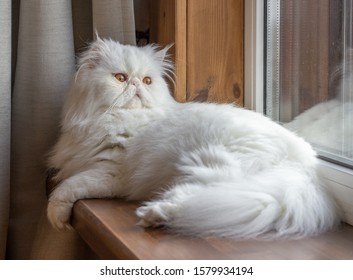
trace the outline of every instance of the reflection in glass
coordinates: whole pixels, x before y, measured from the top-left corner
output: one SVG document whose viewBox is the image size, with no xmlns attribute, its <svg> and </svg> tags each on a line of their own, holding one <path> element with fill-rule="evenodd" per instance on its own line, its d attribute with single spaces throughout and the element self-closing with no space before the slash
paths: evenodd
<svg viewBox="0 0 353 280">
<path fill-rule="evenodd" d="M 308 0 L 304 1 L 290 0 L 267 0 L 266 28 L 267 32 L 266 49 L 266 113 L 272 118 L 307 139 L 318 151 L 321 156 L 348 165 L 353 165 L 353 22 L 353 0 Z"/>
</svg>

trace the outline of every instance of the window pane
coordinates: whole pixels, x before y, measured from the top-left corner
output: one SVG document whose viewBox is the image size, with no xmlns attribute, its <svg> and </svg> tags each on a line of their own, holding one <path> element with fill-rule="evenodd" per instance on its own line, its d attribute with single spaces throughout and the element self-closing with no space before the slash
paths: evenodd
<svg viewBox="0 0 353 280">
<path fill-rule="evenodd" d="M 266 6 L 266 82 L 265 107 L 266 114 L 293 130 L 313 144 L 321 156 L 348 165 L 353 165 L 353 46 L 353 0 L 268 0 Z"/>
</svg>

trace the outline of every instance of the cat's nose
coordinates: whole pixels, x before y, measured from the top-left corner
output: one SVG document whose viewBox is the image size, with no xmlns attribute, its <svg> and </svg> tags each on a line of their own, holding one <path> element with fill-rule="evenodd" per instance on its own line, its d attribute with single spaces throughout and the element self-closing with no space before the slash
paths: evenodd
<svg viewBox="0 0 353 280">
<path fill-rule="evenodd" d="M 139 84 L 138 80 L 135 78 L 134 78 L 130 80 L 130 84 L 136 86 L 136 88 Z"/>
</svg>

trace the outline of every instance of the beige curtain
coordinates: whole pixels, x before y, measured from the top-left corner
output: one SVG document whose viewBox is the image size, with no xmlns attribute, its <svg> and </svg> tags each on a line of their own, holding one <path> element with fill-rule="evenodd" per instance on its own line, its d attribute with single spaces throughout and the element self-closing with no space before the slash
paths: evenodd
<svg viewBox="0 0 353 280">
<path fill-rule="evenodd" d="M 135 31 L 133 9 L 133 0 L 26 0 L 20 1 L 0 0 L 0 132 L 0 258 L 15 259 L 84 259 L 94 257 L 81 239 L 73 232 L 57 232 L 51 228 L 46 218 L 45 173 L 45 157 L 58 135 L 59 119 L 63 98 L 75 70 L 75 55 L 87 42 L 91 41 L 95 30 L 103 37 L 110 37 L 124 43 L 135 44 Z"/>
<path fill-rule="evenodd" d="M 4 258 L 5 250 L 5 245 L 7 233 L 9 216 L 9 202 L 10 180 L 10 126 L 11 104 L 11 0 L 6 1 L 0 1 L 0 55 L 1 59 L 0 68 L 0 249 L 0 259 Z"/>
</svg>

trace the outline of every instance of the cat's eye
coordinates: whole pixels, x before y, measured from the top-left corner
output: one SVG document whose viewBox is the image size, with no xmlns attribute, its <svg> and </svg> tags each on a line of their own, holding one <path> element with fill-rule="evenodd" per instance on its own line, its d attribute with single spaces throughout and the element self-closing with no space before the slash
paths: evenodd
<svg viewBox="0 0 353 280">
<path fill-rule="evenodd" d="M 127 75 L 122 73 L 118 73 L 113 76 L 118 80 L 118 81 L 123 83 L 124 82 L 127 80 Z"/>
<path fill-rule="evenodd" d="M 149 77 L 147 76 L 143 78 L 143 83 L 147 84 L 145 85 L 150 85 L 152 83 L 152 79 Z"/>
</svg>

